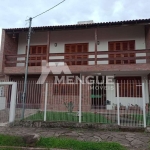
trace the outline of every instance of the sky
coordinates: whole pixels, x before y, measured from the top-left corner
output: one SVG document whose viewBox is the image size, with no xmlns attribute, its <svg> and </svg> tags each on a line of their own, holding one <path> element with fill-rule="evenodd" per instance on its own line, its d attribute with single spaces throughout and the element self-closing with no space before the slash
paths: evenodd
<svg viewBox="0 0 150 150">
<path fill-rule="evenodd" d="M 141 19 L 150 18 L 149 13 L 150 15 L 150 10 L 149 8 L 150 4 L 150 0 L 65 0 L 62 4 L 46 13 L 34 19 L 33 20 L 32 26 L 41 26 L 58 25 L 71 24 L 75 24 L 79 21 L 83 21 L 92 20 L 96 22 L 119 21 L 124 20 Z M 0 0 L 0 35 L 1 35 L 1 32 L 2 28 L 9 28 L 28 27 L 28 21 L 24 21 L 30 17 L 33 17 L 50 8 L 63 0 Z M 0 36 L 0 40 L 1 40 L 1 36 Z"/>
</svg>

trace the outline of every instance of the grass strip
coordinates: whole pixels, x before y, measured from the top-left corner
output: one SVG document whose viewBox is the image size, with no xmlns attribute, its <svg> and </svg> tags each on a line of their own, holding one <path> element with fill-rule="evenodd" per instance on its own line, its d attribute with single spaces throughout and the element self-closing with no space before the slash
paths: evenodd
<svg viewBox="0 0 150 150">
<path fill-rule="evenodd" d="M 48 138 L 42 138 L 36 143 L 36 147 L 43 148 L 49 148 L 47 149 L 54 148 L 66 149 L 73 150 L 126 150 L 126 148 L 125 148 L 119 144 L 114 142 L 98 142 L 80 141 L 76 140 L 67 138 L 61 138 L 52 137 Z M 10 146 L 23 147 L 27 147 L 29 146 L 25 144 L 22 138 L 22 137 L 13 136 L 5 135 L 0 135 L 0 146 Z"/>
</svg>

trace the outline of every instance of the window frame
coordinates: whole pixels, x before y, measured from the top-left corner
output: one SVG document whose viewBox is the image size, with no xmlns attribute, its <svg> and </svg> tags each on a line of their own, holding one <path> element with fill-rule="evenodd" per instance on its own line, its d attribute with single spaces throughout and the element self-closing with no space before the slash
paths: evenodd
<svg viewBox="0 0 150 150">
<path fill-rule="evenodd" d="M 47 45 L 30 45 L 30 49 L 29 53 L 30 51 L 29 56 L 29 61 L 28 66 L 41 66 L 41 62 L 36 62 L 36 59 L 38 61 L 42 60 L 40 61 L 45 60 L 46 60 L 47 53 L 48 49 L 47 50 Z M 35 53 L 31 53 L 33 47 L 36 47 L 36 53 L 34 54 Z M 38 53 L 38 48 L 41 47 L 42 48 L 42 52 L 40 53 Z M 33 55 L 37 55 L 35 54 L 39 54 L 39 56 L 31 56 Z M 35 62 L 30 62 L 30 60 L 35 60 Z M 27 53 L 27 45 L 26 47 L 26 55 Z M 45 47 L 45 53 L 43 53 L 44 49 Z M 42 55 L 46 55 L 44 56 L 40 56 L 40 54 Z"/>
<path fill-rule="evenodd" d="M 131 60 L 116 60 L 118 59 L 114 60 L 109 60 L 109 64 L 136 64 L 136 60 L 135 57 L 136 57 L 135 53 L 130 53 L 122 54 L 121 51 L 131 51 L 136 49 L 135 40 L 127 40 L 123 41 L 109 41 L 108 44 L 108 50 L 109 52 L 114 51 L 114 52 L 116 51 L 120 51 L 120 54 L 110 54 L 109 53 L 108 58 L 118 58 L 116 57 L 120 58 L 123 57 L 121 58 L 128 57 L 132 57 L 135 59 Z M 125 49 L 124 50 L 123 45 L 125 42 L 126 44 L 127 49 Z M 121 47 L 117 49 L 117 44 L 121 44 L 119 46 Z M 134 46 L 133 47 L 133 48 L 130 47 Z M 113 49 L 112 47 L 113 45 Z"/>
</svg>

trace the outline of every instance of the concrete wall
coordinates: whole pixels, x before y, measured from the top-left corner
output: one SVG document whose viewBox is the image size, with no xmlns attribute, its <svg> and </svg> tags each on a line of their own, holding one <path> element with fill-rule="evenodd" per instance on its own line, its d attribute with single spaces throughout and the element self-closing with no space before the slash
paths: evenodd
<svg viewBox="0 0 150 150">
<path fill-rule="evenodd" d="M 47 33 L 45 32 L 34 32 L 36 33 L 32 33 L 31 38 L 31 45 L 46 45 L 47 43 Z M 18 54 L 25 54 L 26 53 L 27 39 L 27 33 L 20 33 L 19 36 L 18 52 Z"/>
<path fill-rule="evenodd" d="M 6 108 L 6 97 L 4 97 L 4 86 L 0 86 L 0 110 L 2 110 Z M 0 80 L 1 80 L 1 79 L 0 78 Z"/>
<path fill-rule="evenodd" d="M 0 97 L 0 110 L 4 110 L 6 107 L 6 97 Z"/>
<path fill-rule="evenodd" d="M 65 45 L 65 44 L 78 43 L 89 43 L 89 51 L 94 51 L 95 47 L 94 40 L 94 29 L 88 29 L 86 30 L 75 30 L 65 31 L 61 31 L 51 32 L 51 38 L 50 53 L 64 53 Z M 50 57 L 50 59 L 58 59 L 58 58 L 62 59 L 65 57 L 60 56 L 58 57 Z M 54 43 L 57 43 L 57 47 L 54 46 Z"/>
<path fill-rule="evenodd" d="M 135 48 L 136 50 L 141 49 L 145 49 L 145 30 L 144 26 L 128 26 L 124 27 L 120 27 L 106 28 L 102 28 L 98 29 L 98 40 L 100 41 L 100 45 L 98 45 L 98 51 L 108 51 L 108 42 L 111 41 L 122 41 L 131 40 L 135 40 Z M 138 60 L 137 63 L 144 63 L 147 61 L 145 60 Z M 137 55 L 138 56 L 145 56 L 144 52 L 143 54 Z M 108 64 L 108 61 L 103 61 L 104 64 Z M 103 57 L 108 57 L 108 55 L 103 55 Z M 102 56 L 97 56 L 100 58 L 102 58 Z M 99 63 L 101 63 L 100 61 Z"/>
<path fill-rule="evenodd" d="M 14 67 L 16 65 L 14 64 L 10 64 L 8 65 L 7 63 L 7 66 L 4 62 L 5 58 L 4 59 L 5 54 L 17 54 L 18 50 L 18 40 L 17 38 L 15 39 L 12 38 L 12 35 L 6 33 L 5 30 L 2 30 L 1 44 L 0 51 L 0 74 L 3 74 L 4 71 L 3 70 L 4 66 L 10 67 Z M 12 58 L 7 61 L 13 60 L 12 61 L 16 60 L 16 58 Z"/>
<path fill-rule="evenodd" d="M 2 47 L 3 55 L 8 54 L 15 54 L 16 55 L 18 51 L 18 38 L 13 39 L 12 36 L 12 34 L 7 34 L 4 30 L 2 33 L 2 37 L 4 41 L 3 42 L 5 43 L 2 43 Z M 5 66 L 9 67 L 13 67 L 17 65 L 15 64 L 8 64 Z M 8 61 L 14 61 L 18 59 L 15 58 L 9 58 Z"/>
<path fill-rule="evenodd" d="M 148 24 L 145 28 L 145 31 L 146 35 L 145 33 L 146 43 L 146 48 L 149 49 L 150 49 L 150 26 Z M 150 63 L 150 60 L 148 59 L 147 58 L 147 63 Z M 150 53 L 147 53 L 147 56 L 150 56 Z"/>
<path fill-rule="evenodd" d="M 47 45 L 47 32 L 34 32 L 36 33 L 32 33 L 31 38 L 31 45 Z M 19 36 L 18 52 L 18 54 L 26 54 L 27 40 L 27 33 L 20 33 Z M 22 63 L 18 63 L 17 66 L 24 66 L 24 64 Z M 16 60 L 25 60 L 25 58 L 19 58 Z"/>
<path fill-rule="evenodd" d="M 120 41 L 131 40 L 135 40 L 136 45 L 135 46 L 136 49 L 145 49 L 145 27 L 143 26 L 129 26 L 127 27 L 121 27 L 99 28 L 98 31 L 98 40 L 100 41 L 100 45 L 98 45 L 98 51 L 108 51 L 108 42 L 111 41 Z M 49 52 L 52 53 L 63 53 L 64 51 L 65 44 L 74 43 L 89 43 L 89 52 L 94 52 L 95 48 L 94 33 L 94 29 L 86 29 L 82 30 L 74 30 L 56 31 L 52 31 L 50 35 L 50 48 Z M 31 45 L 46 45 L 47 43 L 47 32 L 36 32 L 32 34 L 31 41 Z M 25 54 L 27 42 L 27 34 L 25 33 L 21 33 L 19 37 L 18 52 L 18 54 Z M 65 57 L 60 56 L 58 57 L 50 57 L 50 59 L 62 59 Z M 108 61 L 100 61 L 102 62 L 98 62 L 98 64 L 108 64 Z M 138 60 L 137 63 L 144 63 L 147 61 L 145 60 Z M 99 55 L 98 58 L 107 57 L 109 56 L 107 55 Z M 145 56 L 145 52 L 139 55 L 141 56 Z M 94 62 L 89 62 L 90 65 L 94 64 Z M 94 56 L 89 56 L 90 58 L 94 58 Z M 55 43 L 57 43 L 57 47 L 55 47 Z"/>
</svg>

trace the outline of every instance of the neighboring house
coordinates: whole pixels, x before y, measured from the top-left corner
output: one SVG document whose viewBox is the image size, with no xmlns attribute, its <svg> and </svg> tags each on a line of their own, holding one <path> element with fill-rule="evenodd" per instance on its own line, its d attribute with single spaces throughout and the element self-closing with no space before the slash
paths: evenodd
<svg viewBox="0 0 150 150">
<path fill-rule="evenodd" d="M 31 38 L 31 44 L 29 61 L 28 80 L 37 80 L 41 73 L 41 60 L 45 60 L 51 64 L 53 62 L 65 62 L 68 66 L 74 76 L 99 75 L 99 81 L 101 81 L 103 76 L 106 83 L 105 76 L 112 75 L 115 77 L 115 81 L 119 81 L 119 96 L 121 105 L 126 106 L 133 104 L 134 105 L 136 104 L 142 107 L 141 103 L 143 95 L 141 83 L 144 83 L 145 95 L 144 94 L 146 103 L 149 103 L 148 80 L 149 82 L 150 66 L 150 19 L 145 19 L 141 20 L 135 20 L 114 22 L 96 23 L 69 25 L 53 26 L 33 27 L 33 32 Z M 11 29 L 3 29 L 2 34 L 1 56 L 4 56 L 0 60 L 0 72 L 5 75 L 5 80 L 13 80 L 18 82 L 23 81 L 25 70 L 25 61 L 27 45 L 27 40 L 28 28 L 13 28 Z M 113 109 L 116 104 L 116 88 L 107 90 L 99 88 L 98 90 L 88 88 L 88 85 L 84 84 L 82 87 L 82 109 L 85 111 L 90 111 L 96 108 L 109 109 Z M 65 109 L 63 104 L 66 100 L 74 102 L 77 107 L 74 109 L 78 110 L 79 92 L 79 85 L 77 84 L 72 85 L 66 84 L 53 84 L 54 80 L 54 76 L 51 72 L 46 80 L 51 82 L 52 85 L 49 90 L 50 97 L 55 100 L 50 103 L 49 109 L 55 110 L 55 108 L 61 110 Z M 35 87 L 37 91 L 37 98 L 28 96 L 28 102 L 31 103 L 38 99 L 39 103 L 44 104 L 42 96 L 42 84 L 41 86 Z M 94 87 L 98 86 L 97 84 L 93 84 Z M 102 86 L 106 86 L 105 82 Z M 111 88 L 111 85 L 107 86 Z"/>
</svg>

